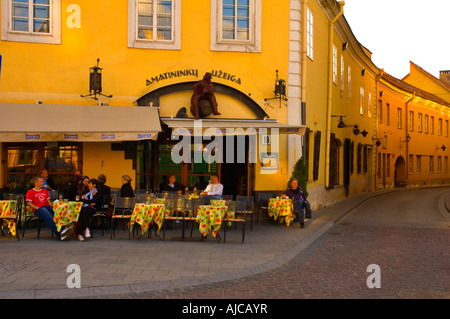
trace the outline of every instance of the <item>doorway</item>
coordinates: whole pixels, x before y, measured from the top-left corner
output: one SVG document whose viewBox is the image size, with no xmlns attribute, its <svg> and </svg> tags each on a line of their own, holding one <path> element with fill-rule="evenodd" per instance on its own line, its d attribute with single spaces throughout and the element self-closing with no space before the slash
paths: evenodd
<svg viewBox="0 0 450 319">
<path fill-rule="evenodd" d="M 401 156 L 399 156 L 396 161 L 395 166 L 395 187 L 405 187 L 406 185 L 406 166 L 404 158 Z"/>
</svg>

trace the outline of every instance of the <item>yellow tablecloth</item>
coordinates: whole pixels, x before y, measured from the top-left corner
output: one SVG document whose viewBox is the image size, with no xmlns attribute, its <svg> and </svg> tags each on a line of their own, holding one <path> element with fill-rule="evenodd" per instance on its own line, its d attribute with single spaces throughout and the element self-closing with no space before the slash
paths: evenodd
<svg viewBox="0 0 450 319">
<path fill-rule="evenodd" d="M 82 208 L 83 202 L 77 202 L 72 201 L 68 202 L 53 202 L 54 217 L 54 221 L 58 231 L 61 231 L 62 226 L 66 226 L 78 221 L 79 215 Z"/>
<path fill-rule="evenodd" d="M 226 206 L 226 200 L 210 200 L 210 204 L 213 206 Z"/>
<path fill-rule="evenodd" d="M 137 203 L 134 208 L 130 222 L 130 228 L 129 226 L 130 231 L 132 230 L 134 223 L 141 225 L 141 230 L 143 235 L 147 231 L 151 223 L 151 222 L 155 222 L 158 226 L 158 233 L 163 225 L 164 219 L 164 214 L 165 210 L 164 208 L 164 204 L 151 204 Z"/>
<path fill-rule="evenodd" d="M 1 200 L 0 203 L 0 218 L 3 216 L 11 216 L 16 214 L 16 211 L 17 201 L 13 200 Z M 10 230 L 11 234 L 16 237 L 16 224 L 15 220 L 11 219 L 6 219 L 2 221 L 4 222 L 2 223 L 7 224 L 7 225 Z"/>
<path fill-rule="evenodd" d="M 206 205 L 202 205 L 198 207 L 196 220 L 199 224 L 199 229 L 202 235 L 205 236 L 212 231 L 213 236 L 215 237 L 220 229 L 221 228 L 222 220 L 225 215 L 228 208 L 227 206 L 218 206 Z"/>
<path fill-rule="evenodd" d="M 274 217 L 275 222 L 279 218 L 281 224 L 284 220 L 289 227 L 291 221 L 295 219 L 293 212 L 293 201 L 290 199 L 284 199 L 270 198 L 268 204 L 268 213 L 270 217 Z"/>
</svg>

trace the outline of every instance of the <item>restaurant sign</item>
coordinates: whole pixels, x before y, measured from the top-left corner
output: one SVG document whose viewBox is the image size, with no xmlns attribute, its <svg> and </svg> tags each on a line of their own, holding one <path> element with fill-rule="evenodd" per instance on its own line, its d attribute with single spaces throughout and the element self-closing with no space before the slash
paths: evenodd
<svg viewBox="0 0 450 319">
<path fill-rule="evenodd" d="M 180 70 L 162 73 L 154 76 L 149 79 L 146 79 L 146 86 L 152 85 L 152 84 L 169 79 L 175 78 L 192 76 L 199 77 L 199 73 L 198 69 L 183 69 L 185 70 Z M 213 70 L 210 72 L 213 77 L 219 78 L 233 82 L 237 84 L 242 84 L 241 78 L 233 74 L 226 72 L 222 70 Z"/>
</svg>

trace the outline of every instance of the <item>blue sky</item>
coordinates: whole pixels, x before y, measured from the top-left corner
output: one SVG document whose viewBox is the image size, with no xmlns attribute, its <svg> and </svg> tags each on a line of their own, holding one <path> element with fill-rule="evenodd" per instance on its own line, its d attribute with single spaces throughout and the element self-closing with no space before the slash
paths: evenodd
<svg viewBox="0 0 450 319">
<path fill-rule="evenodd" d="M 357 40 L 373 53 L 372 59 L 377 67 L 384 68 L 386 72 L 400 79 L 409 73 L 409 60 L 423 68 L 434 76 L 439 77 L 439 70 L 450 70 L 450 23 L 449 19 L 450 13 L 450 0 L 429 0 L 425 1 L 413 0 L 345 0 L 344 14 Z"/>
</svg>

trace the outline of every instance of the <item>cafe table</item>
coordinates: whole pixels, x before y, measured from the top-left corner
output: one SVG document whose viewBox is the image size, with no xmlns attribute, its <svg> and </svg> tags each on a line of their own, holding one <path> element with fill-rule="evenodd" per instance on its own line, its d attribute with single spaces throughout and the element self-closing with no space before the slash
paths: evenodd
<svg viewBox="0 0 450 319">
<path fill-rule="evenodd" d="M 285 222 L 288 227 L 295 218 L 293 204 L 292 200 L 288 198 L 284 199 L 285 198 L 270 198 L 268 202 L 268 211 L 269 217 L 273 217 L 276 222 L 278 218 L 281 223 Z"/>
<path fill-rule="evenodd" d="M 54 219 L 53 217 L 58 232 L 62 231 L 61 230 L 62 226 L 67 226 L 75 222 L 77 222 L 84 202 L 78 201 L 71 201 L 65 202 L 55 201 L 54 203 L 53 201 Z"/>
<path fill-rule="evenodd" d="M 0 200 L 0 218 L 5 217 L 11 216 L 16 214 L 16 210 L 17 202 L 16 200 Z M 4 219 L 2 223 L 6 224 L 10 231 L 13 236 L 16 236 L 16 220 L 14 219 Z"/>
<path fill-rule="evenodd" d="M 164 219 L 165 210 L 164 208 L 164 204 L 159 203 L 159 204 L 152 203 L 146 204 L 148 203 L 136 203 L 132 213 L 129 229 L 131 233 L 134 223 L 140 224 L 142 233 L 143 235 L 148 229 L 151 223 L 154 222 L 158 227 L 158 233 L 163 225 Z"/>
<path fill-rule="evenodd" d="M 215 238 L 217 234 L 221 227 L 222 221 L 225 215 L 228 208 L 227 206 L 199 205 L 197 212 L 196 222 L 199 223 L 199 230 L 204 238 L 209 232 L 213 232 L 212 233 Z"/>
</svg>

